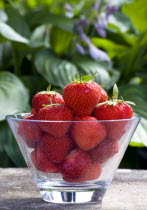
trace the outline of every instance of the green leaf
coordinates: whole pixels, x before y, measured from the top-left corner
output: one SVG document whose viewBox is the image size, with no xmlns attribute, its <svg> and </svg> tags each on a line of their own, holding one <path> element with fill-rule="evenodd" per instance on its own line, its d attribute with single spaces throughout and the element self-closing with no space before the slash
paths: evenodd
<svg viewBox="0 0 147 210">
<path fill-rule="evenodd" d="M 3 38 L 13 41 L 17 42 L 26 43 L 26 44 L 28 43 L 28 39 L 27 39 L 19 34 L 8 25 L 7 24 L 0 21 L 0 39 L 2 35 L 2 39 Z"/>
<path fill-rule="evenodd" d="M 0 9 L 0 21 L 5 22 L 7 21 L 7 15 L 4 10 Z"/>
<path fill-rule="evenodd" d="M 122 44 L 118 44 L 113 41 L 112 41 L 108 39 L 94 37 L 91 39 L 93 44 L 97 47 L 102 48 L 107 51 L 110 58 L 119 57 L 121 57 L 129 48 L 129 47 Z"/>
<path fill-rule="evenodd" d="M 10 114 L 26 111 L 28 107 L 29 96 L 28 93 L 27 89 L 25 88 L 23 84 L 16 76 L 11 73 L 7 72 L 0 72 L 0 96 L 1 100 L 0 105 L 0 120 L 3 120 L 5 117 L 5 115 Z"/>
<path fill-rule="evenodd" d="M 50 34 L 50 43 L 53 50 L 57 55 L 61 55 L 66 53 L 67 54 L 72 41 L 72 39 L 74 36 L 73 34 L 69 32 L 59 28 L 60 27 L 52 27 Z"/>
<path fill-rule="evenodd" d="M 133 137 L 132 138 L 131 142 L 130 143 L 131 146 L 138 146 L 136 147 L 140 146 L 138 147 L 142 146 L 146 146 L 147 148 L 147 129 L 146 131 L 147 125 L 147 119 L 143 118 L 142 118 L 139 125 L 138 126 L 136 131 Z"/>
<path fill-rule="evenodd" d="M 37 12 L 32 12 L 29 14 L 27 14 L 26 18 L 29 25 L 43 24 L 44 24 L 48 23 L 58 27 L 66 31 L 73 32 L 73 22 L 75 22 L 71 19 L 61 15 L 56 15 L 49 13 L 51 12 L 41 11 L 35 11 Z"/>
<path fill-rule="evenodd" d="M 21 167 L 26 166 L 24 159 L 17 144 L 16 140 L 15 140 L 11 131 L 10 128 L 6 122 L 7 121 L 2 121 L 4 122 L 0 122 L 0 132 L 1 136 L 0 140 L 0 144 L 2 144 L 4 149 L 5 150 L 7 154 L 17 167 Z"/>
<path fill-rule="evenodd" d="M 12 29 L 13 27 L 13 30 L 22 36 L 26 38 L 28 38 L 30 35 L 30 30 L 23 16 L 19 14 L 19 12 L 15 9 L 11 7 L 6 7 L 6 9 L 5 10 L 8 18 L 7 23 Z"/>
<path fill-rule="evenodd" d="M 73 78 L 76 73 L 77 73 L 77 69 L 75 65 L 70 62 L 69 61 L 60 59 L 56 57 L 49 50 L 45 50 L 37 53 L 34 60 L 37 71 L 41 74 L 44 79 L 53 85 L 63 88 L 66 84 L 70 82 L 70 79 L 68 78 Z"/>
<path fill-rule="evenodd" d="M 146 22 L 147 18 L 147 7 L 146 0 L 134 0 L 134 2 L 130 4 L 125 4 L 122 9 L 123 12 L 127 15 L 128 15 L 131 20 L 136 28 L 141 32 L 143 32 L 147 30 L 147 26 Z"/>
<path fill-rule="evenodd" d="M 134 112 L 142 117 L 142 119 L 139 126 L 138 127 L 135 135 L 132 139 L 132 141 L 140 144 L 141 143 L 147 146 L 147 129 L 146 131 L 147 125 L 147 108 L 146 103 L 147 105 L 147 100 L 146 89 L 145 89 L 139 85 L 125 85 L 119 88 L 120 94 L 126 102 L 126 100 L 128 100 L 133 102 L 137 105 L 133 107 Z"/>
<path fill-rule="evenodd" d="M 95 81 L 99 84 L 102 85 L 102 84 L 106 85 L 106 90 L 108 90 L 118 81 L 119 77 L 119 72 L 115 70 L 112 69 L 111 65 L 107 64 L 109 63 L 102 62 L 98 62 L 94 61 L 88 57 L 84 56 L 76 56 L 74 57 L 73 58 L 73 62 L 79 69 L 82 74 L 91 75 L 95 73 L 96 73 L 95 77 Z"/>
<path fill-rule="evenodd" d="M 132 30 L 133 28 L 133 26 L 128 16 L 121 12 L 117 12 L 115 13 L 113 14 L 115 15 L 111 15 L 109 19 L 109 22 L 108 23 L 112 24 L 118 27 L 121 31 L 121 32 L 125 33 Z"/>
<path fill-rule="evenodd" d="M 6 68 L 11 65 L 12 65 L 12 47 L 10 42 L 4 42 L 6 43 L 1 43 L 0 46 L 0 69 L 2 69 Z"/>
<path fill-rule="evenodd" d="M 36 27 L 32 33 L 30 39 L 30 41 L 29 46 L 34 48 L 39 47 L 43 47 L 41 46 L 45 47 L 43 46 L 48 47 L 49 45 L 49 33 L 50 27 L 47 25 L 41 25 L 37 27 Z"/>
</svg>

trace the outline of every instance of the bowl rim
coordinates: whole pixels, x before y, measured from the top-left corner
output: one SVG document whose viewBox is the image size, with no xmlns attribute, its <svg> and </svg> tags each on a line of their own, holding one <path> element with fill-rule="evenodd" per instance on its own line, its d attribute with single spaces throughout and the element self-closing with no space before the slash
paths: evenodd
<svg viewBox="0 0 147 210">
<path fill-rule="evenodd" d="M 97 122 L 95 121 L 75 121 L 77 120 L 69 121 L 56 121 L 40 120 L 30 120 L 19 118 L 17 117 L 21 116 L 24 117 L 32 113 L 19 113 L 17 114 L 10 114 L 5 116 L 5 119 L 9 121 L 10 120 L 12 120 L 18 122 L 24 121 L 33 122 L 57 122 L 55 123 L 60 122 L 61 124 L 61 122 L 65 123 L 66 122 Z M 135 114 L 134 114 L 132 118 L 126 119 L 109 120 L 96 120 L 99 122 L 115 122 L 124 121 L 128 121 L 139 120 L 140 122 L 141 118 L 139 115 Z"/>
</svg>

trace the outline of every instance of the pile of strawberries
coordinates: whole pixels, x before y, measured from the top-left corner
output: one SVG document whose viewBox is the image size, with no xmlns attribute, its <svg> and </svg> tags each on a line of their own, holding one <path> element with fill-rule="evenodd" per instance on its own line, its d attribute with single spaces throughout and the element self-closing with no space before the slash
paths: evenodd
<svg viewBox="0 0 147 210">
<path fill-rule="evenodd" d="M 117 99 L 118 95 L 117 87 L 114 85 L 114 97 L 108 102 L 108 96 L 105 90 L 98 84 L 92 81 L 82 81 L 81 79 L 65 86 L 62 95 L 56 92 L 48 90 L 36 94 L 32 100 L 32 106 L 33 108 L 30 114 L 24 118 L 24 121 L 21 121 L 18 126 L 18 133 L 23 139 L 28 147 L 34 149 L 31 153 L 31 159 L 34 166 L 37 170 L 48 173 L 60 173 L 65 181 L 70 182 L 77 182 L 95 180 L 100 176 L 102 169 L 101 165 L 103 164 L 119 150 L 119 145 L 118 141 L 126 130 L 126 121 L 109 121 L 112 120 L 127 119 L 131 118 L 133 114 L 133 110 L 130 105 L 129 105 L 122 100 Z"/>
</svg>

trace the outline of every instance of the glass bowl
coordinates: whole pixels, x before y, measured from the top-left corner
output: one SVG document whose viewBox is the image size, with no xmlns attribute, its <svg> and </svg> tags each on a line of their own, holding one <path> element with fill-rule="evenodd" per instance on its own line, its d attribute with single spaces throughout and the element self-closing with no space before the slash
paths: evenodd
<svg viewBox="0 0 147 210">
<path fill-rule="evenodd" d="M 51 121 L 29 120 L 23 118 L 29 114 L 27 113 L 20 114 L 8 115 L 6 118 L 18 144 L 26 162 L 43 200 L 53 203 L 90 203 L 101 202 L 106 191 L 111 182 L 116 171 L 120 163 L 128 145 L 135 131 L 140 120 L 140 117 L 134 115 L 132 119 L 96 121 Z"/>
</svg>

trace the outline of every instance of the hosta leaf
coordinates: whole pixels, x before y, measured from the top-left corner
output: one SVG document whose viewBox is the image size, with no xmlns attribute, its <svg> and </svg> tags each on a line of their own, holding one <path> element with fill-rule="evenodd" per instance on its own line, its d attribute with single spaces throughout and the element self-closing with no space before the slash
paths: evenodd
<svg viewBox="0 0 147 210">
<path fill-rule="evenodd" d="M 23 16 L 19 14 L 19 12 L 15 9 L 11 7 L 7 7 L 6 9 L 6 13 L 8 17 L 7 24 L 14 30 L 19 34 L 24 37 L 27 37 L 28 38 L 30 34 L 30 30 Z"/>
<path fill-rule="evenodd" d="M 123 12 L 127 15 L 128 15 L 131 20 L 136 28 L 140 31 L 143 32 L 147 30 L 147 26 L 146 22 L 147 18 L 147 11 L 146 0 L 133 0 L 135 1 L 130 4 L 125 4 L 122 9 Z"/>
<path fill-rule="evenodd" d="M 12 28 L 8 25 L 7 24 L 0 21 L 0 39 L 1 37 L 12 41 L 19 42 L 27 44 L 28 43 L 28 39 L 27 39 L 19 34 Z"/>
<path fill-rule="evenodd" d="M 28 93 L 27 89 L 25 88 L 23 84 L 16 76 L 11 73 L 7 72 L 0 72 L 0 120 L 3 120 L 5 117 L 5 115 L 10 114 L 26 111 L 26 110 L 28 107 L 29 96 Z"/>
<path fill-rule="evenodd" d="M 37 69 L 37 70 L 42 76 L 47 81 L 53 85 L 63 88 L 66 84 L 70 82 L 70 79 L 68 78 L 73 78 L 76 73 L 77 73 L 77 69 L 75 65 L 70 62 L 66 60 L 60 59 L 56 57 L 50 52 L 46 50 L 47 51 L 42 51 L 36 54 L 35 59 L 35 65 Z"/>
<path fill-rule="evenodd" d="M 133 101 L 136 105 L 137 106 L 133 106 L 134 112 L 141 116 L 142 118 L 140 123 L 137 129 L 133 138 L 132 137 L 132 142 L 137 145 L 138 144 L 142 144 L 146 146 L 147 146 L 147 112 L 147 108 L 146 103 L 147 105 L 147 100 L 146 89 L 138 85 L 125 85 L 118 90 L 120 90 L 120 94 L 123 98 L 125 100 Z"/>
<path fill-rule="evenodd" d="M 35 11 L 37 12 L 33 12 L 29 14 L 28 13 L 26 18 L 28 22 L 28 24 L 32 25 L 41 24 L 43 24 L 48 23 L 58 27 L 66 31 L 73 32 L 73 20 L 64 16 L 60 15 L 55 15 L 48 12 L 42 11 Z"/>
<path fill-rule="evenodd" d="M 15 140 L 11 131 L 6 121 L 2 121 L 4 122 L 0 122 L 0 132 L 1 136 L 0 141 L 0 145 L 1 143 L 3 147 L 7 154 L 11 159 L 17 167 L 21 167 L 26 166 L 24 159 L 17 144 L 16 140 Z"/>
<path fill-rule="evenodd" d="M 147 119 L 143 118 L 142 118 L 139 125 L 138 126 L 136 131 L 133 137 L 132 138 L 131 142 L 130 143 L 131 146 L 139 146 L 137 147 L 146 146 L 147 148 L 147 129 L 146 131 L 147 125 Z"/>
<path fill-rule="evenodd" d="M 75 56 L 77 57 L 73 58 L 73 61 L 81 71 L 82 74 L 86 74 L 90 75 L 94 73 L 96 73 L 95 77 L 95 81 L 99 84 L 104 84 L 106 89 L 108 90 L 109 89 L 116 83 L 119 77 L 119 72 L 116 71 L 112 69 L 111 65 L 107 63 L 103 62 L 98 62 L 94 61 L 91 59 L 87 57 L 81 57 Z"/>
<path fill-rule="evenodd" d="M 7 67 L 11 65 L 12 65 L 12 47 L 10 42 L 3 42 L 5 43 L 0 43 L 0 69 L 6 68 Z"/>
</svg>

